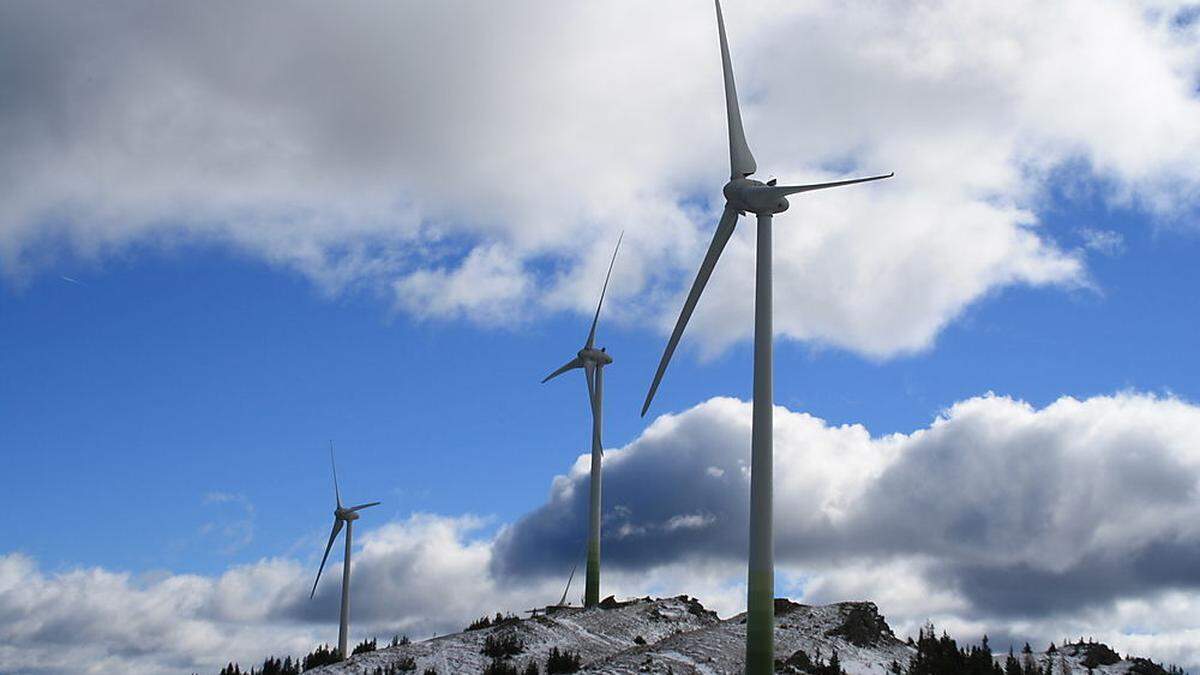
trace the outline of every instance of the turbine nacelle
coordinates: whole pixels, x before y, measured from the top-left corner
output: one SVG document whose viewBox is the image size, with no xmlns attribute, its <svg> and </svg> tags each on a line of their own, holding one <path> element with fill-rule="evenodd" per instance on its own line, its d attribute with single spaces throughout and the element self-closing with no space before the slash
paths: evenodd
<svg viewBox="0 0 1200 675">
<path fill-rule="evenodd" d="M 590 362 L 594 365 L 608 365 L 613 362 L 613 358 L 607 354 L 604 348 L 585 347 L 578 351 L 577 355 L 579 359 L 586 362 Z"/>
<path fill-rule="evenodd" d="M 723 192 L 729 206 L 735 210 L 742 213 L 750 212 L 759 215 L 772 215 L 786 211 L 790 205 L 788 200 L 775 189 L 774 180 L 768 183 L 748 178 L 735 178 L 724 185 Z"/>
<path fill-rule="evenodd" d="M 343 521 L 353 521 L 359 519 L 359 514 L 353 510 L 344 508 L 337 508 L 334 512 L 334 518 Z"/>
</svg>

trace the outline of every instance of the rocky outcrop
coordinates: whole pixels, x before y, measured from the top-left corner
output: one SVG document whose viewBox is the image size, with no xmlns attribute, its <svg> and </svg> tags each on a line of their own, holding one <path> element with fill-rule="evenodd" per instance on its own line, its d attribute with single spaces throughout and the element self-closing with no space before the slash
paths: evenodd
<svg viewBox="0 0 1200 675">
<path fill-rule="evenodd" d="M 866 647 L 879 645 L 886 639 L 895 639 L 895 635 L 883 616 L 879 614 L 877 606 L 871 602 L 847 602 L 836 605 L 843 611 L 845 618 L 839 626 L 826 631 L 826 636 L 841 636 L 854 645 L 860 647 Z"/>
</svg>

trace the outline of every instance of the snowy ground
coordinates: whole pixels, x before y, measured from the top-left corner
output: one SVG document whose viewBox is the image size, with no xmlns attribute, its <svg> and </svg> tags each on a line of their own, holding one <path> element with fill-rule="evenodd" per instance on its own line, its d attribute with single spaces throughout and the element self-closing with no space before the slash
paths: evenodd
<svg viewBox="0 0 1200 675">
<path fill-rule="evenodd" d="M 355 656 L 342 663 L 308 672 L 325 675 L 342 674 L 371 675 L 377 667 L 387 668 L 411 657 L 416 667 L 412 672 L 422 675 L 431 668 L 441 675 L 480 673 L 492 660 L 481 652 L 487 636 L 517 636 L 525 648 L 510 660 L 521 672 L 531 661 L 543 668 L 552 647 L 580 654 L 584 673 L 618 673 L 731 674 L 742 672 L 745 628 L 742 614 L 723 621 L 696 601 L 684 596 L 653 600 L 646 598 L 595 609 L 566 608 L 506 625 L 444 636 Z M 776 657 L 783 660 L 802 649 L 811 657 L 827 659 L 836 649 L 844 670 L 850 675 L 885 675 L 894 661 L 906 666 L 915 649 L 894 636 L 873 603 L 842 603 L 814 607 L 778 600 L 776 610 Z M 1039 664 L 1052 661 L 1058 673 L 1064 660 L 1072 673 L 1086 674 L 1085 659 L 1110 661 L 1117 657 L 1100 646 L 1067 644 L 1055 652 L 1032 654 Z M 1094 675 L 1124 675 L 1159 672 L 1133 661 L 1121 660 L 1093 668 Z M 998 656 L 1002 666 L 1006 654 Z"/>
</svg>

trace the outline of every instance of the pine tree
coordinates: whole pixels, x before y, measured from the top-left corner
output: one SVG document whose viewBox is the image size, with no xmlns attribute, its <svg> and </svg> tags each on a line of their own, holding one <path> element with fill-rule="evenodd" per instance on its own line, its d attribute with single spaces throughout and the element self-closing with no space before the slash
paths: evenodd
<svg viewBox="0 0 1200 675">
<path fill-rule="evenodd" d="M 1022 675 L 1022 669 L 1020 664 L 1013 652 L 1011 645 L 1006 661 L 1004 671 L 1004 675 Z"/>
<path fill-rule="evenodd" d="M 843 675 L 843 672 L 840 666 L 840 661 L 838 653 L 835 647 L 828 665 L 825 670 L 825 675 Z"/>
<path fill-rule="evenodd" d="M 546 671 L 547 675 L 551 675 L 559 673 L 573 673 L 578 671 L 581 666 L 581 657 L 569 651 L 561 651 L 556 647 L 553 646 L 547 658 L 546 667 Z"/>
</svg>

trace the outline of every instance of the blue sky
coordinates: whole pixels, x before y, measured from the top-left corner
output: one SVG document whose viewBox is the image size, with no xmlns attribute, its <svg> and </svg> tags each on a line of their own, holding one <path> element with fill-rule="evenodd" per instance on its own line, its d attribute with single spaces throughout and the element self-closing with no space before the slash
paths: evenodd
<svg viewBox="0 0 1200 675">
<path fill-rule="evenodd" d="M 4 318 L 0 423 L 14 476 L 2 537 L 52 567 L 98 565 L 141 572 L 161 569 L 215 574 L 231 564 L 286 553 L 312 558 L 302 543 L 326 526 L 331 497 L 325 444 L 334 439 L 346 492 L 355 500 L 382 499 L 389 518 L 417 512 L 486 514 L 508 523 L 544 501 L 552 475 L 564 472 L 586 443 L 587 413 L 581 377 L 539 385 L 540 377 L 573 354 L 585 336 L 588 318 L 559 312 L 502 330 L 447 320 L 413 320 L 369 292 L 327 297 L 302 277 L 214 247 L 186 246 L 168 253 L 138 252 L 104 264 L 65 260 L 21 288 L 8 287 L 0 298 Z M 843 351 L 782 341 L 777 350 L 777 402 L 837 424 L 864 424 L 873 435 L 914 431 L 955 401 L 992 391 L 1043 406 L 1064 395 L 1081 398 L 1128 389 L 1196 398 L 1194 342 L 1200 275 L 1194 264 L 1200 244 L 1190 231 L 1157 229 L 1144 215 L 1086 200 L 1061 198 L 1045 225 L 1067 248 L 1078 244 L 1080 227 L 1120 232 L 1125 245 L 1114 255 L 1087 253 L 1093 289 L 1006 289 L 976 303 L 925 353 L 878 362 Z M 661 334 L 603 321 L 599 336 L 617 360 L 607 376 L 606 444 L 623 446 L 645 426 L 636 413 L 663 343 Z M 749 396 L 750 349 L 742 344 L 715 358 L 701 361 L 693 348 L 674 365 L 651 414 L 681 409 L 715 395 Z M 254 505 L 252 540 L 227 544 L 219 533 L 201 533 L 205 525 L 240 522 L 247 517 L 240 504 L 213 503 L 214 494 L 242 495 Z"/>
</svg>

